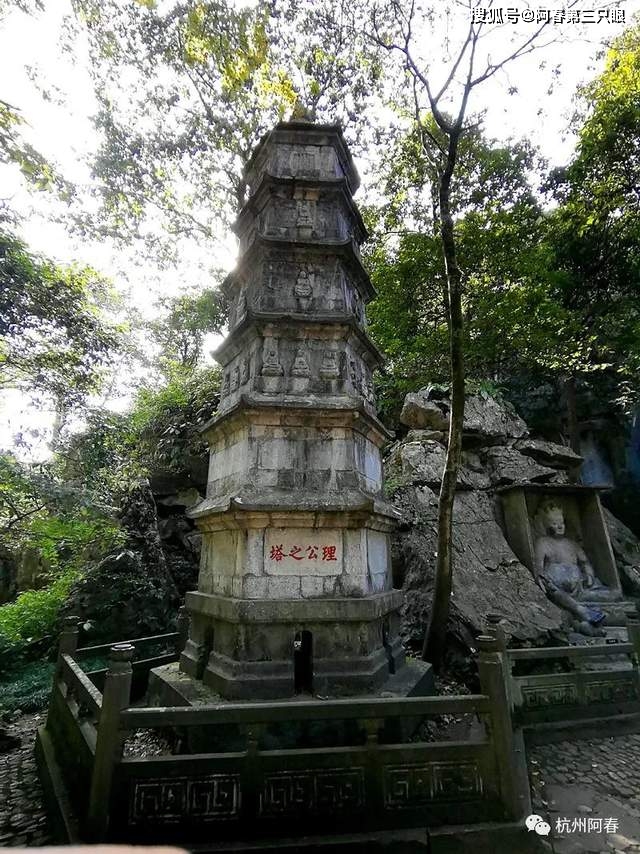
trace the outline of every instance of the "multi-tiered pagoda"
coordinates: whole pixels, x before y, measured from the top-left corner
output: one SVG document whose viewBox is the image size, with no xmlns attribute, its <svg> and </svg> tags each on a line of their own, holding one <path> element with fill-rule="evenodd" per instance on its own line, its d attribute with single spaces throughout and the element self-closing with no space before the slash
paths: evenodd
<svg viewBox="0 0 640 854">
<path fill-rule="evenodd" d="M 204 536 L 198 590 L 187 594 L 186 604 L 191 617 L 190 635 L 179 668 L 227 698 L 277 698 L 308 691 L 328 695 L 365 694 L 378 690 L 405 662 L 398 635 L 401 592 L 391 589 L 389 534 L 397 514 L 382 496 L 381 447 L 389 436 L 376 415 L 372 376 L 382 357 L 366 333 L 365 305 L 375 294 L 361 262 L 359 247 L 368 234 L 352 198 L 360 181 L 339 126 L 296 121 L 277 125 L 258 145 L 244 173 L 250 191 L 234 228 L 240 242 L 240 263 L 224 284 L 232 305 L 229 335 L 216 352 L 223 377 L 219 410 L 203 432 L 211 447 L 207 497 L 190 512 Z"/>
</svg>

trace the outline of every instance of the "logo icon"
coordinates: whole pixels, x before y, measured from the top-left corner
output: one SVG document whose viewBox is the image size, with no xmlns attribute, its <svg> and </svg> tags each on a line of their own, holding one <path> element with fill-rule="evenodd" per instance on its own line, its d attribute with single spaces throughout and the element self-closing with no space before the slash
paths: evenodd
<svg viewBox="0 0 640 854">
<path fill-rule="evenodd" d="M 527 816 L 525 824 L 529 832 L 534 831 L 541 836 L 545 836 L 549 835 L 551 828 L 549 824 L 541 816 L 534 814 Z"/>
</svg>

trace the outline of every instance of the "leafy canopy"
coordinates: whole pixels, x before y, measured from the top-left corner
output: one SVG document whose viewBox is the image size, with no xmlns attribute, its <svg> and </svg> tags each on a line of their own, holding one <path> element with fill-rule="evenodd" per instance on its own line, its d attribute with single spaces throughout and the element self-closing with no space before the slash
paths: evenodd
<svg viewBox="0 0 640 854">
<path fill-rule="evenodd" d="M 89 393 L 98 389 L 112 357 L 120 344 L 122 330 L 104 319 L 103 308 L 113 297 L 106 281 L 91 268 L 63 267 L 31 253 L 23 242 L 6 232 L 0 232 L 0 389 L 17 388 L 22 390 L 44 392 L 69 405 L 77 404 Z"/>
</svg>

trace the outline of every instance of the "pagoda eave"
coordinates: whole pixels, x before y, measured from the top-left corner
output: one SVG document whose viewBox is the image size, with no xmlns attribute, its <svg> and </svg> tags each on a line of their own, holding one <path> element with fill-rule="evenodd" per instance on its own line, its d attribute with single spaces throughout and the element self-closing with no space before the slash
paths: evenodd
<svg viewBox="0 0 640 854">
<path fill-rule="evenodd" d="M 273 129 L 262 136 L 246 165 L 243 171 L 245 179 L 253 172 L 268 145 L 277 141 L 284 144 L 295 144 L 301 131 L 311 144 L 321 144 L 328 136 L 332 138 L 336 145 L 341 160 L 346 166 L 346 173 L 352 193 L 356 192 L 360 185 L 360 176 L 344 139 L 342 127 L 339 123 L 325 124 L 311 124 L 305 121 L 280 122 Z"/>
<path fill-rule="evenodd" d="M 352 425 L 359 423 L 366 427 L 367 431 L 376 434 L 381 438 L 380 445 L 395 438 L 395 434 L 386 428 L 373 412 L 366 407 L 361 398 L 348 395 L 333 396 L 332 398 L 311 396 L 306 399 L 296 395 L 274 395 L 253 392 L 242 394 L 234 405 L 224 412 L 217 413 L 198 430 L 205 438 L 213 430 L 229 424 L 234 419 L 243 418 L 247 420 L 265 410 L 282 410 L 282 420 L 291 425 L 297 420 L 308 422 L 311 413 L 319 423 L 324 421 L 335 422 L 337 416 L 343 416 L 340 420 L 346 420 Z"/>
<path fill-rule="evenodd" d="M 252 219 L 268 199 L 275 188 L 290 188 L 301 187 L 340 193 L 343 201 L 360 231 L 359 238 L 362 242 L 366 241 L 370 236 L 359 211 L 352 200 L 348 180 L 343 175 L 332 178 L 313 179 L 299 176 L 281 177 L 267 171 L 263 175 L 260 182 L 246 202 L 238 216 L 231 226 L 231 230 L 238 236 L 242 231 L 242 225 L 246 219 Z"/>
<path fill-rule="evenodd" d="M 212 519 L 211 530 L 222 530 L 249 527 L 289 527 L 294 528 L 321 527 L 358 528 L 365 524 L 372 529 L 390 531 L 401 518 L 400 513 L 388 502 L 382 498 L 370 495 L 359 490 L 342 490 L 338 493 L 312 493 L 305 489 L 291 490 L 274 489 L 257 491 L 246 489 L 236 494 L 206 498 L 187 511 L 188 516 L 195 520 Z"/>
</svg>

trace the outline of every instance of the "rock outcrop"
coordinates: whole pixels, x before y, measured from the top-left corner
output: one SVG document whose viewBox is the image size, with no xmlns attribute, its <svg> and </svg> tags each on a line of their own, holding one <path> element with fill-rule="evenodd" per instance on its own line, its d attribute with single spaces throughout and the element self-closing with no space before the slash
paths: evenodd
<svg viewBox="0 0 640 854">
<path fill-rule="evenodd" d="M 503 616 L 503 625 L 515 643 L 540 645 L 565 638 L 566 618 L 562 611 L 550 602 L 507 543 L 501 527 L 501 507 L 495 488 L 514 483 L 567 483 L 567 471 L 581 459 L 568 448 L 528 437 L 527 426 L 510 407 L 484 394 L 468 398 L 465 407 L 462 465 L 459 472 L 454 510 L 454 571 L 449 633 L 463 651 L 471 650 L 484 625 L 487 612 Z M 403 516 L 403 523 L 394 537 L 394 582 L 406 591 L 403 619 L 405 639 L 414 645 L 423 639 L 433 593 L 437 531 L 438 490 L 445 460 L 449 405 L 445 400 L 432 400 L 428 390 L 408 395 L 402 413 L 403 424 L 412 428 L 405 438 L 391 447 L 386 462 L 388 493 Z"/>
<path fill-rule="evenodd" d="M 488 394 L 482 393 L 468 397 L 465 403 L 464 431 L 467 442 L 478 441 L 485 444 L 510 439 L 519 439 L 528 436 L 527 426 L 510 405 L 499 402 Z M 449 401 L 441 397 L 435 398 L 431 389 L 427 388 L 406 396 L 400 418 L 403 424 L 413 429 L 429 428 L 447 433 L 449 426 Z"/>
<path fill-rule="evenodd" d="M 178 590 L 168 566 L 158 528 L 156 506 L 148 483 L 144 482 L 133 487 L 123 502 L 119 516 L 126 538 L 124 544 L 90 567 L 85 574 L 73 587 L 63 609 L 63 615 L 78 615 L 83 622 L 86 634 L 85 640 L 97 643 L 151 635 L 170 630 L 175 621 L 179 604 Z"/>
<path fill-rule="evenodd" d="M 609 511 L 603 508 L 606 523 L 621 581 L 623 591 L 627 596 L 640 597 L 640 541 L 632 531 L 628 528 Z"/>
</svg>

